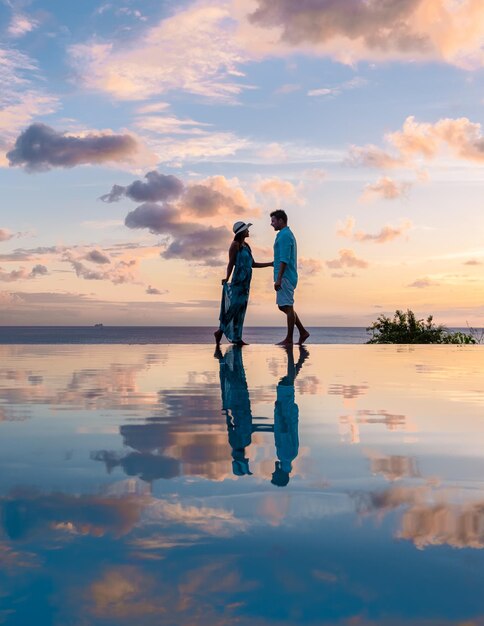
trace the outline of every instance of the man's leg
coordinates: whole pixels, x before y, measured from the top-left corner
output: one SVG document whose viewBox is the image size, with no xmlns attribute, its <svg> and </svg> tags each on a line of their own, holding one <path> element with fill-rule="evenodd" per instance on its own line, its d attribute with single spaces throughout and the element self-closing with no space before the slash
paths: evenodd
<svg viewBox="0 0 484 626">
<path fill-rule="evenodd" d="M 300 319 L 295 311 L 294 310 L 295 324 L 299 331 L 300 335 L 298 343 L 300 345 L 302 345 L 305 341 L 310 335 L 310 334 L 305 328 L 301 322 Z"/>
<path fill-rule="evenodd" d="M 292 305 L 285 305 L 283 306 L 279 305 L 279 310 L 286 314 L 287 324 L 287 333 L 286 338 L 276 345 L 293 345 L 293 337 L 295 322 L 295 314 L 294 309 Z"/>
</svg>

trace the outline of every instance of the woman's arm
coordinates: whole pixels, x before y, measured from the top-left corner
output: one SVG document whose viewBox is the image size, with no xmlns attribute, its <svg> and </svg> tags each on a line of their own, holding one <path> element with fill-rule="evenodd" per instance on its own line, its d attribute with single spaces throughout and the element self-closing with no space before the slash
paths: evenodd
<svg viewBox="0 0 484 626">
<path fill-rule="evenodd" d="M 273 262 L 259 263 L 254 261 L 252 265 L 253 268 L 260 268 L 273 267 L 274 263 Z"/>
<path fill-rule="evenodd" d="M 229 249 L 229 261 L 227 267 L 227 271 L 226 278 L 222 279 L 222 284 L 223 284 L 229 281 L 233 268 L 234 268 L 237 255 L 239 248 L 238 244 L 234 241 L 231 245 Z"/>
</svg>

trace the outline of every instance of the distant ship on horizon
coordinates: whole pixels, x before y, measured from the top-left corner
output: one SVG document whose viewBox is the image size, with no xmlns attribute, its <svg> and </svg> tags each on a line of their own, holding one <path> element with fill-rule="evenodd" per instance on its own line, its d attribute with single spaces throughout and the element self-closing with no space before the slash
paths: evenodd
<svg viewBox="0 0 484 626">
<path fill-rule="evenodd" d="M 98 323 L 94 324 L 94 327 L 98 328 L 103 327 L 103 323 Z"/>
</svg>

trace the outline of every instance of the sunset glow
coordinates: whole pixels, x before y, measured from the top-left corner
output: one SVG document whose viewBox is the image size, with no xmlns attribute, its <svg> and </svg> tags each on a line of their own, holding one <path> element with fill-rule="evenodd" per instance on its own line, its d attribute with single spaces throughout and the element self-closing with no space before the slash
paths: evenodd
<svg viewBox="0 0 484 626">
<path fill-rule="evenodd" d="M 0 214 L 0 325 L 216 325 L 232 224 L 239 219 L 253 223 L 249 239 L 256 261 L 271 261 L 274 236 L 268 213 L 284 207 L 298 242 L 300 281 L 296 296 L 297 310 L 311 326 L 367 326 L 380 314 L 406 307 L 450 326 L 484 327 L 484 217 L 482 206 L 484 151 L 484 52 L 484 4 L 478 0 L 361 1 L 357 0 L 234 0 L 101 2 L 92 0 L 66 5 L 50 0 L 0 1 L 0 182 L 3 192 Z M 254 272 L 246 326 L 281 324 L 275 305 L 271 270 Z"/>
</svg>

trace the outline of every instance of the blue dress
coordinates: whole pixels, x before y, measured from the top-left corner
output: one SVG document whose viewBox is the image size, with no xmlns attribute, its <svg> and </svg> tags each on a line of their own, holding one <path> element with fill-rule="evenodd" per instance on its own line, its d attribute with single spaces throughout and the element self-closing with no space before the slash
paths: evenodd
<svg viewBox="0 0 484 626">
<path fill-rule="evenodd" d="M 243 325 L 248 302 L 252 273 L 253 259 L 250 247 L 243 245 L 237 254 L 231 283 L 224 283 L 223 288 L 220 313 L 220 328 L 230 342 L 240 342 L 242 338 Z"/>
</svg>

